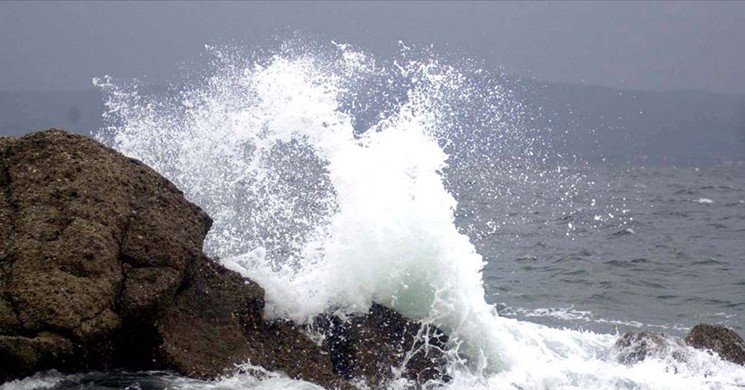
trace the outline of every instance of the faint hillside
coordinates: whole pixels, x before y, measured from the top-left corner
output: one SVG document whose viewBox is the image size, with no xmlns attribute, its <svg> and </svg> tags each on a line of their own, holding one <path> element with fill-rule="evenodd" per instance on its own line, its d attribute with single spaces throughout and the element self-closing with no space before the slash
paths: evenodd
<svg viewBox="0 0 745 390">
<path fill-rule="evenodd" d="M 622 162 L 670 163 L 683 164 L 745 162 L 745 96 L 718 94 L 696 91 L 651 92 L 639 91 L 623 91 L 600 87 L 556 84 L 522 83 L 517 93 L 533 120 L 528 120 L 529 125 L 544 135 L 557 150 L 569 155 L 574 154 L 583 159 Z"/>
<path fill-rule="evenodd" d="M 576 158 L 592 161 L 685 164 L 712 164 L 745 162 L 745 96 L 718 94 L 694 91 L 653 92 L 616 90 L 608 88 L 580 85 L 546 84 L 529 81 L 504 80 L 517 99 L 523 103 L 525 109 L 524 122 L 545 140 L 549 148 L 570 160 Z M 69 92 L 0 92 L 0 135 L 17 135 L 52 127 L 60 127 L 87 134 L 104 126 L 102 115 L 105 109 L 101 93 L 96 90 Z"/>
<path fill-rule="evenodd" d="M 0 91 L 0 135 L 19 135 L 38 130 L 53 128 L 63 128 L 86 134 L 98 129 L 103 126 L 102 114 L 105 108 L 101 94 L 97 89 L 87 91 L 66 91 L 16 92 Z"/>
</svg>

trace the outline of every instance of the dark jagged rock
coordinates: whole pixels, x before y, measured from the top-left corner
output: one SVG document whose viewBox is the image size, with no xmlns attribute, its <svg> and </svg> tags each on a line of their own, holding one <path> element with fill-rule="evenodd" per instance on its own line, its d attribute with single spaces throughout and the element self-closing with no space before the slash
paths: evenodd
<svg viewBox="0 0 745 390">
<path fill-rule="evenodd" d="M 685 343 L 695 348 L 713 351 L 719 355 L 722 359 L 741 365 L 745 366 L 745 341 L 734 331 L 723 326 L 707 324 L 700 324 L 693 327 L 685 339 Z"/>
<path fill-rule="evenodd" d="M 279 370 L 294 378 L 299 378 L 329 387 L 344 388 L 349 386 L 333 374 L 331 362 L 327 355 L 297 327 L 290 323 L 281 321 L 271 322 L 265 321 L 262 316 L 263 304 L 263 291 L 246 282 L 236 273 L 210 262 L 202 262 L 184 289 L 178 296 L 175 303 L 164 315 L 158 324 L 158 332 L 162 338 L 158 353 L 170 366 L 191 377 L 212 378 L 219 374 L 226 374 L 233 370 L 234 363 L 250 362 L 270 370 Z M 194 337 L 195 333 L 203 337 Z"/>
<path fill-rule="evenodd" d="M 685 344 L 681 339 L 660 333 L 650 332 L 627 332 L 616 341 L 615 345 L 618 361 L 623 364 L 633 364 L 644 360 L 649 357 L 660 357 L 668 355 L 681 362 L 685 360 L 681 351 Z"/>
<path fill-rule="evenodd" d="M 442 331 L 433 326 L 409 320 L 393 310 L 374 303 L 368 313 L 343 320 L 338 317 L 330 315 L 318 318 L 316 322 L 317 329 L 324 335 L 323 345 L 329 352 L 336 374 L 346 379 L 364 378 L 373 388 L 380 388 L 388 381 L 394 378 L 394 369 L 400 370 L 400 377 L 422 384 L 430 380 L 445 382 L 449 380 L 446 370 L 446 345 L 448 338 Z"/>
<path fill-rule="evenodd" d="M 424 328 L 381 306 L 374 306 L 369 315 L 354 318 L 349 325 L 327 320 L 328 340 L 324 347 L 313 342 L 298 326 L 286 321 L 267 322 L 263 317 L 264 291 L 260 286 L 217 264 L 202 253 L 202 243 L 212 221 L 200 208 L 188 202 L 173 184 L 139 161 L 127 157 L 88 138 L 53 129 L 19 138 L 0 137 L 0 363 L 0 382 L 52 368 L 68 372 L 120 368 L 148 370 L 169 369 L 198 378 L 214 378 L 235 369 L 235 365 L 246 362 L 330 388 L 352 388 L 346 378 L 361 378 L 374 386 L 391 377 L 391 367 L 404 367 L 402 376 L 423 382 L 429 379 L 444 379 L 444 335 L 435 329 Z"/>
</svg>

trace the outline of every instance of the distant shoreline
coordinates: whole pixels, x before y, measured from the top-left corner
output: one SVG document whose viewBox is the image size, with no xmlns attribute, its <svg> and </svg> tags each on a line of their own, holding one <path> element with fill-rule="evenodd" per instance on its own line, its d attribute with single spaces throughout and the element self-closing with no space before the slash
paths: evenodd
<svg viewBox="0 0 745 390">
<path fill-rule="evenodd" d="M 525 111 L 522 120 L 526 133 L 541 140 L 535 146 L 546 148 L 565 159 L 559 162 L 584 161 L 595 163 L 643 165 L 713 165 L 738 166 L 745 163 L 745 96 L 741 95 L 685 90 L 663 92 L 622 90 L 599 86 L 549 83 L 518 78 L 504 78 L 504 83 Z M 0 136 L 20 136 L 39 129 L 58 127 L 74 129 L 83 134 L 89 135 L 105 125 L 102 115 L 106 109 L 102 92 L 93 88 L 87 90 L 65 91 L 0 91 Z M 159 85 L 144 89 L 160 93 L 168 89 Z"/>
</svg>

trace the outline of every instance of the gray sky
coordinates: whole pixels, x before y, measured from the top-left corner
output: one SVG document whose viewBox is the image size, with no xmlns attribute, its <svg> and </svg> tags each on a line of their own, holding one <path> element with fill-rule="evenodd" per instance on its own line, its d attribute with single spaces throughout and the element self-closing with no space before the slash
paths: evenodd
<svg viewBox="0 0 745 390">
<path fill-rule="evenodd" d="M 182 63 L 198 58 L 205 44 L 241 42 L 250 45 L 265 42 L 275 35 L 295 31 L 317 38 L 352 43 L 377 55 L 386 56 L 397 50 L 398 40 L 415 44 L 434 44 L 439 51 L 458 54 L 479 60 L 487 67 L 500 67 L 508 73 L 549 81 L 603 85 L 620 88 L 653 90 L 692 89 L 745 94 L 745 2 L 602 2 L 553 3 L 457 2 L 193 2 L 82 2 L 0 2 L 0 90 L 72 90 L 92 88 L 91 78 L 105 74 L 125 78 L 140 77 L 157 83 L 170 79 Z"/>
</svg>

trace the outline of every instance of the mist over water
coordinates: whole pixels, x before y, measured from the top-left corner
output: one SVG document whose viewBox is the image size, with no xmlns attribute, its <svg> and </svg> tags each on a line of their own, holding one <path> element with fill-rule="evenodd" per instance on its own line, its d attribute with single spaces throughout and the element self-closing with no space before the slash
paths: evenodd
<svg viewBox="0 0 745 390">
<path fill-rule="evenodd" d="M 549 145 L 524 125 L 522 108 L 499 78 L 467 62 L 453 64 L 428 51 L 402 46 L 398 57 L 380 60 L 342 43 L 320 44 L 294 40 L 275 48 L 249 52 L 236 48 L 206 48 L 212 64 L 165 94 L 148 94 L 137 83 L 105 77 L 94 82 L 108 95 L 108 128 L 97 137 L 124 153 L 144 161 L 174 182 L 190 200 L 204 208 L 215 221 L 206 242 L 206 251 L 228 267 L 266 287 L 267 316 L 288 318 L 302 323 L 323 312 L 353 313 L 366 311 L 374 301 L 445 330 L 450 335 L 452 383 L 438 385 L 454 388 L 736 388 L 745 386 L 745 369 L 684 347 L 676 356 L 685 356 L 683 362 L 665 354 L 628 367 L 617 363 L 614 350 L 615 335 L 559 329 L 499 316 L 495 307 L 487 302 L 483 273 L 485 262 L 474 245 L 496 232 L 526 224 L 533 209 L 549 210 L 549 218 L 567 221 L 550 228 L 570 238 L 577 231 L 612 225 L 623 231 L 631 222 L 624 204 L 609 204 L 590 197 L 594 184 L 583 171 L 556 164 Z M 281 379 L 276 386 L 252 377 L 235 376 L 222 382 L 228 388 L 267 386 L 281 389 L 289 384 Z M 457 200 L 471 195 L 491 200 L 488 210 L 459 210 Z M 593 218 L 575 218 L 592 212 Z M 390 387 L 408 386 L 397 382 Z"/>
</svg>

